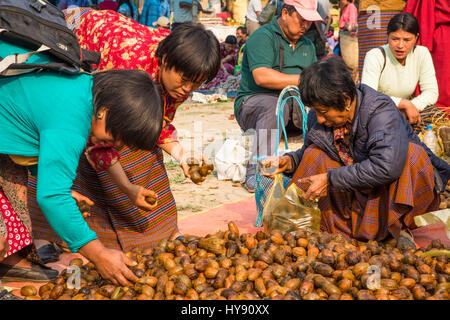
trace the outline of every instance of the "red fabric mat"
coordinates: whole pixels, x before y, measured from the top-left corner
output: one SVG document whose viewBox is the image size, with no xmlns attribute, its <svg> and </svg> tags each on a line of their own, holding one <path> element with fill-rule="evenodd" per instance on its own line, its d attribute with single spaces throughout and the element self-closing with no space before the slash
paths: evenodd
<svg viewBox="0 0 450 320">
<path fill-rule="evenodd" d="M 450 246 L 450 239 L 447 237 L 444 223 L 437 223 L 432 225 L 420 227 L 412 231 L 416 245 L 419 247 L 426 248 L 430 244 L 432 240 L 439 239 L 441 243 L 447 246 Z"/>
<path fill-rule="evenodd" d="M 255 225 L 257 213 L 256 212 L 256 203 L 253 195 L 248 198 L 234 203 L 226 204 L 208 211 L 190 215 L 185 217 L 179 218 L 178 225 L 179 229 L 182 234 L 189 234 L 203 236 L 214 233 L 220 230 L 224 231 L 228 230 L 228 224 L 231 220 L 235 222 L 241 233 L 255 233 L 264 228 L 256 228 Z"/>
</svg>

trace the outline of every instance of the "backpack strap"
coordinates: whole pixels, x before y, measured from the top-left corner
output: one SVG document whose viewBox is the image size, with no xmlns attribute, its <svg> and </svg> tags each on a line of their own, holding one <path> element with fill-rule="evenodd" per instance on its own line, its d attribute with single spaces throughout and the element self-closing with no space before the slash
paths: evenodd
<svg viewBox="0 0 450 320">
<path fill-rule="evenodd" d="M 386 64 L 386 53 L 384 49 L 382 49 L 384 48 L 380 46 L 380 47 L 377 48 L 382 52 L 382 53 L 384 60 L 383 66 L 381 71 L 380 73 L 380 77 L 381 79 L 381 74 L 382 74 L 385 68 Z"/>
<path fill-rule="evenodd" d="M 24 63 L 32 56 L 38 53 L 50 50 L 50 48 L 44 45 L 41 45 L 41 46 L 38 50 L 22 54 L 15 54 L 7 56 L 5 58 L 0 61 L 0 75 L 7 76 L 12 76 L 16 75 L 30 72 L 30 70 L 7 70 L 11 65 Z"/>
<path fill-rule="evenodd" d="M 279 58 L 280 70 L 281 74 L 283 72 L 284 58 L 284 48 L 281 42 L 281 39 L 279 35 L 277 34 L 278 41 L 279 47 Z"/>
</svg>

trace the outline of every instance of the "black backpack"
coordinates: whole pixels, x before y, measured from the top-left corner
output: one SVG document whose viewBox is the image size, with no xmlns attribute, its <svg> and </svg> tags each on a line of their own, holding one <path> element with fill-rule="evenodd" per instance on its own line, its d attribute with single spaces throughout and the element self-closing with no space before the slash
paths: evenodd
<svg viewBox="0 0 450 320">
<path fill-rule="evenodd" d="M 28 53 L 9 55 L 5 57 L 0 57 L 0 77 L 11 76 L 35 71 L 54 70 L 68 73 L 93 72 L 92 64 L 99 64 L 101 54 L 86 50 L 81 48 L 75 35 L 67 26 L 63 12 L 45 0 L 0 0 L 0 41 L 5 41 L 32 50 Z M 31 56 L 40 52 L 45 52 L 52 57 L 52 62 L 43 64 L 37 64 L 25 63 Z"/>
</svg>

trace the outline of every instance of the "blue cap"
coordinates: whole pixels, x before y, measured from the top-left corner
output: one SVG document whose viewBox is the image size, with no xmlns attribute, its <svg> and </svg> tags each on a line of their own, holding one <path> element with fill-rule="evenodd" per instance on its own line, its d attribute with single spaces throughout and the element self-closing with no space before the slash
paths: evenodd
<svg viewBox="0 0 450 320">
<path fill-rule="evenodd" d="M 427 125 L 426 128 L 426 130 L 432 130 L 432 125 Z"/>
</svg>

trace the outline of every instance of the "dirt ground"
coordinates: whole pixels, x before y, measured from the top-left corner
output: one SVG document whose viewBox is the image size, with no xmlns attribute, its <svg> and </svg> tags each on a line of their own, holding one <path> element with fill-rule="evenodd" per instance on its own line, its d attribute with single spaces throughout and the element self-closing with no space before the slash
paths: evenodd
<svg viewBox="0 0 450 320">
<path fill-rule="evenodd" d="M 241 134 L 240 127 L 231 115 L 233 114 L 233 101 L 223 102 L 218 102 L 214 104 L 200 104 L 187 101 L 179 107 L 173 123 L 177 129 L 179 140 L 185 150 L 200 153 L 204 153 L 212 163 L 215 154 L 227 138 L 237 139 Z M 170 155 L 164 154 L 165 162 L 172 191 L 176 200 L 179 217 L 211 209 L 227 203 L 231 203 L 252 196 L 240 184 L 229 181 L 218 181 L 216 170 L 200 185 L 193 184 L 190 180 L 186 180 L 178 163 L 172 159 Z M 288 141 L 290 150 L 295 150 L 302 145 L 301 135 L 290 134 Z"/>
</svg>

